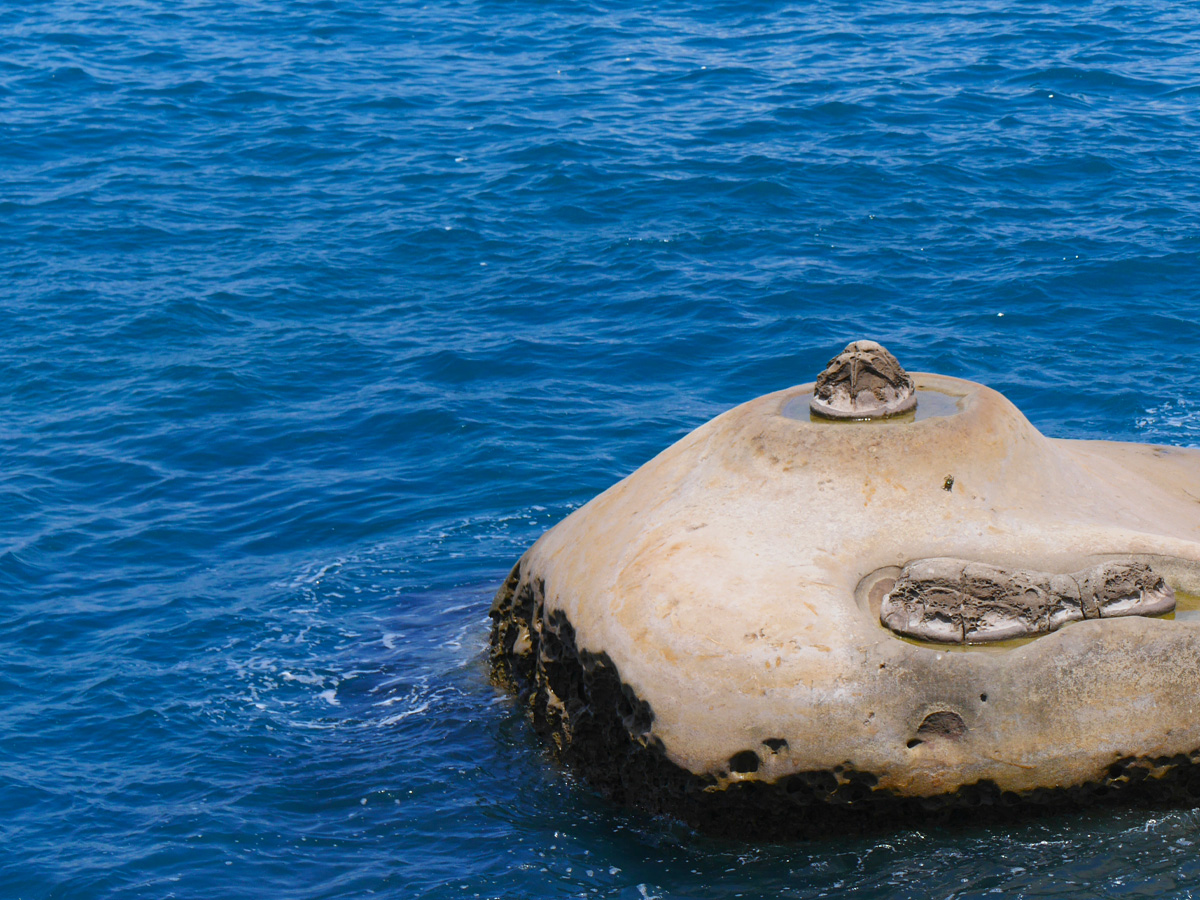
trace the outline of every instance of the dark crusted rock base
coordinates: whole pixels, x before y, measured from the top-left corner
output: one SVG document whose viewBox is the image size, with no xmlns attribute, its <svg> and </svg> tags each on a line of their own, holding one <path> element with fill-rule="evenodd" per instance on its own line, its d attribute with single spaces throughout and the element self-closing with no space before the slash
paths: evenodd
<svg viewBox="0 0 1200 900">
<path fill-rule="evenodd" d="M 1002 791 L 990 780 L 966 786 L 951 794 L 917 799 L 898 796 L 877 787 L 874 775 L 844 767 L 798 773 L 776 782 L 740 781 L 722 786 L 716 777 L 694 774 L 671 762 L 652 733 L 653 711 L 622 680 L 609 656 L 578 649 L 573 626 L 561 610 L 545 615 L 543 586 L 536 580 L 520 581 L 516 567 L 500 590 L 492 607 L 491 666 L 493 681 L 514 691 L 526 708 L 537 731 L 548 740 L 557 758 L 618 804 L 676 817 L 707 834 L 743 839 L 793 839 L 956 822 L 995 822 L 1113 802 L 1152 806 L 1200 806 L 1200 751 L 1166 758 L 1127 758 L 1114 763 L 1100 782 L 1063 789 L 1046 789 L 1020 794 Z M 736 755 L 730 761 L 730 772 L 747 771 Z"/>
</svg>

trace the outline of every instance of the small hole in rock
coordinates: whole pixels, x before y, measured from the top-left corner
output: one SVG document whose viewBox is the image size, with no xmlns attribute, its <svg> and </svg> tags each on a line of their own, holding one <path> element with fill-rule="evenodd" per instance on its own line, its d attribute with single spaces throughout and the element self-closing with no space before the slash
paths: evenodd
<svg viewBox="0 0 1200 900">
<path fill-rule="evenodd" d="M 752 750 L 746 750 L 738 753 L 731 757 L 729 761 L 729 767 L 732 772 L 737 773 L 749 773 L 758 771 L 760 761 L 756 752 Z"/>
<path fill-rule="evenodd" d="M 985 693 L 981 693 L 983 694 L 980 694 L 980 701 L 983 702 L 987 702 L 989 696 Z"/>
<path fill-rule="evenodd" d="M 788 743 L 787 739 L 777 738 L 763 740 L 763 744 L 769 748 L 773 752 L 778 752 L 788 747 Z"/>
<path fill-rule="evenodd" d="M 967 733 L 967 727 L 961 716 L 951 711 L 938 711 L 928 714 L 917 729 L 917 737 L 927 739 L 936 737 L 957 740 Z"/>
<path fill-rule="evenodd" d="M 915 738 L 910 740 L 906 744 L 907 748 L 911 749 L 925 742 L 922 741 L 922 740 Z"/>
</svg>

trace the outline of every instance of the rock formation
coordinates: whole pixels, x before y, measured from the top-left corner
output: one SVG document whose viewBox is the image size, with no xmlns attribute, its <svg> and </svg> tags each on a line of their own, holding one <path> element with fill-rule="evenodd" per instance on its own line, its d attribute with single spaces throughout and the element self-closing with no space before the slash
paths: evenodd
<svg viewBox="0 0 1200 900">
<path fill-rule="evenodd" d="M 523 555 L 494 600 L 491 662 L 495 680 L 514 689 L 560 758 L 612 798 L 727 834 L 780 836 L 894 824 L 942 810 L 970 816 L 1108 798 L 1200 801 L 1200 622 L 1143 616 L 1169 610 L 1172 599 L 1200 593 L 1200 451 L 1160 446 L 1046 439 L 1006 398 L 981 384 L 913 372 L 913 397 L 932 414 L 835 423 L 807 413 L 811 383 L 754 399 L 704 424 L 554 527 Z M 866 375 L 850 367 L 848 397 L 858 407 Z M 975 645 L 971 641 L 1015 636 L 1026 641 Z M 883 356 L 861 341 L 846 351 Z"/>
</svg>

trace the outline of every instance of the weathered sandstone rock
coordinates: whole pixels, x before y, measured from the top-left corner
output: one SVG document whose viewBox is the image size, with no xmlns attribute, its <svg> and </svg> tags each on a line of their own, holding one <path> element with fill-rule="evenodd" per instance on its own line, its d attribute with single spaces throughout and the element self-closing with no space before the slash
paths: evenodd
<svg viewBox="0 0 1200 900">
<path fill-rule="evenodd" d="M 492 665 L 496 680 L 514 688 L 561 758 L 613 798 L 727 833 L 785 835 L 902 821 L 940 809 L 991 810 L 1042 803 L 1073 804 L 1111 796 L 1171 800 L 1200 798 L 1200 622 L 1137 615 L 1171 608 L 1167 593 L 1200 594 L 1200 451 L 1144 445 L 1047 439 L 997 392 L 967 381 L 915 372 L 917 416 L 837 423 L 810 417 L 811 383 L 757 398 L 704 424 L 547 532 L 518 562 L 493 604 Z M 879 620 L 915 635 L 941 609 L 957 641 L 976 633 L 1041 635 L 1014 645 L 935 644 L 902 638 Z"/>
</svg>

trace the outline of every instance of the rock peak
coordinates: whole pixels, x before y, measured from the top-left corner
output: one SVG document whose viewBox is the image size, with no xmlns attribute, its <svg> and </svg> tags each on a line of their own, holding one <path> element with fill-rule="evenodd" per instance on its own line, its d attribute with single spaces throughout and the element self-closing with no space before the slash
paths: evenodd
<svg viewBox="0 0 1200 900">
<path fill-rule="evenodd" d="M 892 353 L 876 342 L 865 339 L 849 343 L 844 350 L 830 361 L 817 379 L 810 407 L 813 413 L 823 417 L 837 419 L 873 419 L 898 415 L 915 410 L 917 403 L 914 382 Z"/>
</svg>

